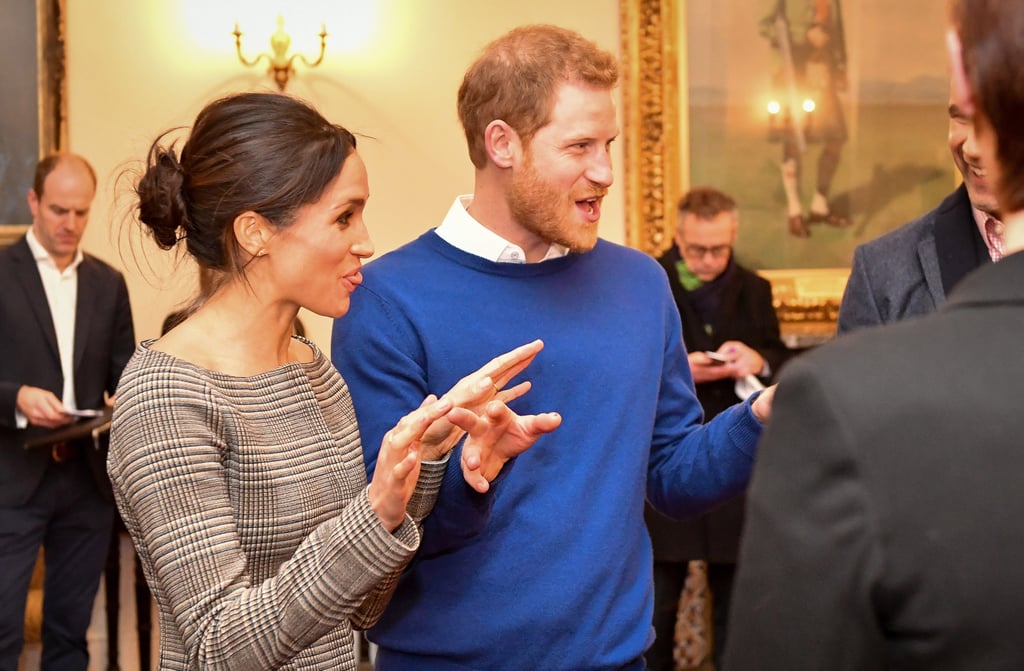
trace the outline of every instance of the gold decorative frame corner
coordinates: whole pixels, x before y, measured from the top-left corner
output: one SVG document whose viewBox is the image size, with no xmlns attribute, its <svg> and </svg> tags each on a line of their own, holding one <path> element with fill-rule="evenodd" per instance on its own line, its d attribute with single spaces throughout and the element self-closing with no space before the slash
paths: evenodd
<svg viewBox="0 0 1024 671">
<path fill-rule="evenodd" d="M 623 78 L 623 130 L 625 162 L 626 244 L 654 255 L 662 253 L 672 243 L 675 206 L 681 191 L 688 182 L 688 162 L 679 160 L 686 152 L 680 140 L 687 135 L 679 130 L 686 121 L 679 116 L 681 108 L 685 113 L 685 87 L 679 84 L 679 55 L 677 51 L 678 11 L 680 4 L 677 0 L 620 0 L 620 25 Z"/>
</svg>

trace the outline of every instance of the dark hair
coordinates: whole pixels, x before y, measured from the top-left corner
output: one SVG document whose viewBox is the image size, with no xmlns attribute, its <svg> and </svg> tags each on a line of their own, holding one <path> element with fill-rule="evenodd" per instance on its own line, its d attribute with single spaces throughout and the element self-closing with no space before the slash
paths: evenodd
<svg viewBox="0 0 1024 671">
<path fill-rule="evenodd" d="M 726 194 L 711 187 L 695 187 L 681 197 L 678 203 L 677 212 L 681 215 L 688 213 L 694 214 L 701 219 L 711 219 L 724 212 L 735 213 L 737 209 L 735 200 Z"/>
<path fill-rule="evenodd" d="M 530 25 L 517 28 L 489 44 L 475 63 L 467 70 L 458 93 L 458 114 L 466 135 L 471 160 L 477 168 L 482 168 L 487 160 L 483 134 L 488 124 L 497 119 L 505 120 L 525 142 L 529 142 L 537 131 L 549 122 L 556 89 L 563 83 L 578 83 L 609 89 L 617 84 L 618 70 L 616 57 L 573 31 L 550 25 Z"/>
<path fill-rule="evenodd" d="M 95 171 L 89 162 L 83 157 L 77 154 L 65 153 L 51 153 L 44 157 L 37 163 L 34 174 L 33 183 L 33 190 L 37 198 L 42 198 L 44 190 L 44 186 L 46 178 L 61 162 L 72 161 L 78 161 L 85 167 L 91 178 L 94 189 L 97 185 L 97 179 Z"/>
<path fill-rule="evenodd" d="M 1001 177 L 995 189 L 1000 208 L 1004 212 L 1024 211 L 1024 128 L 1020 125 L 1024 116 L 1024 13 L 1019 3 L 1002 0 L 959 0 L 952 3 L 952 18 L 961 39 L 963 60 L 977 107 L 978 132 L 985 133 L 989 125 L 997 137 L 997 155 Z"/>
<path fill-rule="evenodd" d="M 195 258 L 201 269 L 243 274 L 247 259 L 234 237 L 233 222 L 240 213 L 253 210 L 281 229 L 292 224 L 300 206 L 315 202 L 339 173 L 346 158 L 356 147 L 356 139 L 347 129 L 329 122 L 309 105 L 287 95 L 271 93 L 242 93 L 212 101 L 199 113 L 178 158 L 173 143 L 169 147 L 162 144 L 171 130 L 157 138 L 149 150 L 145 172 L 134 186 L 138 201 L 138 216 L 161 248 L 170 249 L 183 239 L 188 252 Z"/>
</svg>

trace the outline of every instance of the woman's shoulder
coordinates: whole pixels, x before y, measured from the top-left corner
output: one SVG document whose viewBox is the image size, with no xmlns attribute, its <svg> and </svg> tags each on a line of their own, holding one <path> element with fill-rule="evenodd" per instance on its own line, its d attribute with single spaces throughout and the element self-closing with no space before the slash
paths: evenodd
<svg viewBox="0 0 1024 671">
<path fill-rule="evenodd" d="M 171 398 L 180 399 L 190 396 L 203 396 L 209 381 L 209 371 L 153 347 L 154 340 L 147 340 L 139 343 L 121 376 L 118 387 L 117 398 L 119 406 L 154 400 Z"/>
</svg>

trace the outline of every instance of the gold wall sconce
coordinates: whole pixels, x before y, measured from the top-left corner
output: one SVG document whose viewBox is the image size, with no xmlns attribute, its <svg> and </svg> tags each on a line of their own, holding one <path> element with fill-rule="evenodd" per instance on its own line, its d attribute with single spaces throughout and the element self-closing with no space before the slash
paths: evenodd
<svg viewBox="0 0 1024 671">
<path fill-rule="evenodd" d="M 277 18 L 277 29 L 270 39 L 271 52 L 262 52 L 250 60 L 243 55 L 242 46 L 242 33 L 237 22 L 233 33 L 235 37 L 237 54 L 240 61 L 247 66 L 255 66 L 265 58 L 269 64 L 267 72 L 272 75 L 279 90 L 284 91 L 289 78 L 295 71 L 293 65 L 296 59 L 300 59 L 309 69 L 317 66 L 323 61 L 328 33 L 324 24 L 319 34 L 320 44 L 319 53 L 315 60 L 309 60 L 304 54 L 296 53 L 288 55 L 291 42 L 291 38 L 284 30 L 284 19 L 280 14 Z"/>
</svg>

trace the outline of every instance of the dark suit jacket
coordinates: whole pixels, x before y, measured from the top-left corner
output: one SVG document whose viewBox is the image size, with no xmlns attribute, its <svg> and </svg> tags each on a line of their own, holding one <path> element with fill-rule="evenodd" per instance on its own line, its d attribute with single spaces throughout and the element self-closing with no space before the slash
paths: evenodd
<svg viewBox="0 0 1024 671">
<path fill-rule="evenodd" d="M 60 397 L 63 389 L 63 379 L 53 321 L 38 269 L 26 240 L 22 239 L 0 250 L 0 411 L 0 506 L 16 506 L 24 503 L 39 484 L 49 460 L 49 451 L 40 448 L 24 449 L 25 441 L 44 436 L 48 430 L 31 426 L 21 431 L 15 427 L 16 394 L 20 386 L 27 385 L 48 389 Z M 133 352 L 134 338 L 131 311 L 125 282 L 121 274 L 100 260 L 87 255 L 79 266 L 74 345 L 75 391 L 79 408 L 102 408 L 105 392 L 113 394 L 122 370 Z M 105 468 L 105 453 L 85 450 L 100 490 L 110 497 L 110 487 Z"/>
<path fill-rule="evenodd" d="M 790 362 L 780 379 L 771 420 L 763 435 L 748 496 L 747 517 L 731 611 L 726 669 L 929 670 L 1024 670 L 1021 630 L 1024 613 L 1024 525 L 1019 521 L 1024 507 L 1024 414 L 1020 396 L 1024 362 L 1020 353 L 1024 322 L 1024 253 L 1017 253 L 968 275 L 936 314 L 846 336 Z"/>
<path fill-rule="evenodd" d="M 935 209 L 893 231 L 861 245 L 855 250 L 851 273 L 841 304 L 838 320 L 838 333 L 844 333 L 857 328 L 894 322 L 909 317 L 931 313 L 942 303 L 955 285 L 970 271 L 991 261 L 974 219 L 966 188 L 962 185 Z"/>
<path fill-rule="evenodd" d="M 680 256 L 674 245 L 658 261 L 666 271 L 682 321 L 684 342 L 688 351 L 715 350 L 727 340 L 738 340 L 758 351 L 767 361 L 774 376 L 792 353 L 781 340 L 779 325 L 773 306 L 770 282 L 737 264 L 734 274 L 725 288 L 712 336 L 707 334 L 686 290 L 679 284 L 676 266 Z M 682 561 L 694 559 L 708 559 L 721 562 L 735 562 L 743 520 L 744 499 L 742 495 L 723 504 L 707 514 L 691 520 L 675 521 L 646 506 L 645 517 L 657 561 Z M 740 400 L 734 392 L 735 380 L 724 380 L 696 385 L 697 396 L 704 408 L 705 422 Z"/>
</svg>

